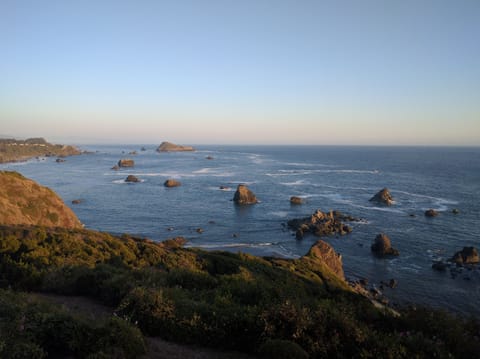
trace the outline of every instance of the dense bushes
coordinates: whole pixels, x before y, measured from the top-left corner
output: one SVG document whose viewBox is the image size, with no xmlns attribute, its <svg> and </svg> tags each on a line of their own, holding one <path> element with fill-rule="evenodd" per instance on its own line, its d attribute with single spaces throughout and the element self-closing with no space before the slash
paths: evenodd
<svg viewBox="0 0 480 359">
<path fill-rule="evenodd" d="M 107 320 L 98 320 L 93 323 L 85 318 L 69 314 L 47 303 L 27 295 L 6 290 L 0 290 L 0 358 L 28 358 L 63 357 L 71 355 L 78 357 L 97 357 L 103 355 L 110 357 L 114 356 L 120 358 L 135 358 L 144 353 L 146 349 L 142 336 L 139 330 L 124 320 L 113 317 Z"/>
<path fill-rule="evenodd" d="M 179 342 L 237 350 L 262 355 L 267 358 L 283 355 L 294 358 L 361 357 L 367 358 L 454 357 L 471 358 L 479 352 L 479 325 L 476 321 L 467 322 L 442 312 L 425 309 L 404 310 L 399 318 L 377 309 L 365 298 L 354 293 L 323 266 L 316 267 L 313 261 L 260 258 L 249 255 L 183 249 L 179 239 L 160 244 L 124 236 L 117 238 L 107 234 L 82 230 L 0 227 L 0 280 L 1 285 L 26 290 L 39 290 L 63 294 L 88 296 L 115 308 L 116 317 L 107 322 L 92 323 L 34 302 L 27 302 L 10 291 L 0 291 L 0 332 L 14 334 L 0 338 L 0 358 L 7 345 L 14 353 L 23 351 L 33 357 L 56 353 L 99 358 L 113 356 L 133 357 L 145 349 L 138 327 L 145 334 Z"/>
</svg>

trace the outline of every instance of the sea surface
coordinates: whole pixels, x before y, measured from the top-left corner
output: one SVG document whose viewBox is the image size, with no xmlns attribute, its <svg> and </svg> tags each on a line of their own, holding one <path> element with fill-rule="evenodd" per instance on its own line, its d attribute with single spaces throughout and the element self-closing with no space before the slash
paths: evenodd
<svg viewBox="0 0 480 359">
<path fill-rule="evenodd" d="M 431 267 L 433 260 L 447 259 L 465 246 L 474 246 L 480 249 L 480 148 L 287 146 L 197 146 L 197 152 L 157 153 L 155 145 L 94 146 L 88 145 L 79 147 L 93 153 L 67 158 L 65 163 L 56 163 L 54 158 L 40 158 L 21 163 L 0 165 L 0 169 L 17 171 L 55 190 L 75 212 L 86 228 L 116 233 L 128 233 L 160 241 L 171 237 L 184 236 L 190 246 L 213 250 L 243 251 L 259 255 L 295 257 L 303 256 L 318 238 L 310 235 L 299 241 L 286 226 L 287 220 L 307 216 L 319 209 L 326 211 L 333 209 L 364 220 L 352 224 L 353 232 L 345 236 L 323 238 L 342 254 L 345 275 L 351 279 L 367 278 L 370 284 L 379 287 L 381 281 L 398 280 L 398 288 L 385 288 L 385 295 L 394 303 L 413 303 L 443 308 L 464 314 L 480 317 L 480 269 L 453 268 L 443 272 L 434 271 Z M 386 233 L 400 253 L 397 258 L 379 259 L 371 255 L 370 246 L 378 233 Z M 249 206 L 236 206 L 232 201 L 236 185 L 245 183 L 257 196 L 261 203 Z M 392 207 L 380 206 L 368 201 L 374 194 L 387 186 L 396 202 Z M 116 171 L 110 169 L 122 158 L 134 158 L 135 167 Z M 176 188 L 165 188 L 162 183 L 169 178 L 180 180 L 182 185 Z M 289 198 L 293 195 L 305 198 L 306 203 L 300 206 L 290 205 Z M 131 184 L 123 182 L 129 173 L 139 177 L 142 182 Z M 430 208 L 440 211 L 439 217 L 426 218 L 423 212 Z M 77 205 L 70 204 L 75 198 L 83 201 Z M 456 207 L 460 214 L 451 213 Z"/>
</svg>

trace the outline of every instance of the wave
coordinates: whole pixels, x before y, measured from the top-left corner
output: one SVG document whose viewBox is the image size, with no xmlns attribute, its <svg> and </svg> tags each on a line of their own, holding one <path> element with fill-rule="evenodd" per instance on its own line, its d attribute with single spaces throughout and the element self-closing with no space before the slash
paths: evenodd
<svg viewBox="0 0 480 359">
<path fill-rule="evenodd" d="M 124 178 L 123 179 L 113 180 L 112 183 L 119 184 L 135 184 L 132 182 L 126 182 Z M 139 179 L 139 183 L 142 183 L 146 181 L 142 179 Z"/>
<path fill-rule="evenodd" d="M 207 168 L 203 168 L 199 170 L 193 171 L 193 173 L 198 174 L 206 174 L 211 173 L 216 170 L 214 168 L 206 167 Z"/>
<path fill-rule="evenodd" d="M 289 214 L 289 212 L 285 211 L 272 211 L 274 212 L 270 212 L 269 214 L 276 217 L 286 218 Z"/>
<path fill-rule="evenodd" d="M 265 175 L 273 177 L 290 176 L 308 175 L 315 174 L 323 173 L 350 174 L 378 174 L 382 173 L 378 170 L 369 170 L 347 169 L 290 169 L 277 170 L 279 171 L 276 173 L 265 173 Z"/>
<path fill-rule="evenodd" d="M 259 242 L 261 243 L 225 243 L 213 244 L 215 243 L 207 244 L 201 244 L 187 243 L 184 247 L 191 248 L 202 248 L 206 249 L 229 248 L 251 248 L 268 247 L 276 245 L 276 243 L 268 242 L 263 242 L 265 243 Z"/>
<path fill-rule="evenodd" d="M 286 186 L 294 186 L 302 185 L 306 185 L 310 184 L 308 183 L 304 180 L 296 180 L 298 181 L 290 182 L 280 182 L 279 184 Z"/>
</svg>

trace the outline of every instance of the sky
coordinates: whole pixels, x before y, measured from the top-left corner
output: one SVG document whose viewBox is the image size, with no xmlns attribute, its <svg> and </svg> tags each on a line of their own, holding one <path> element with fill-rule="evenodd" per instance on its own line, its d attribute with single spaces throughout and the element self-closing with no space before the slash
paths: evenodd
<svg viewBox="0 0 480 359">
<path fill-rule="evenodd" d="M 186 144 L 293 144 L 328 145 L 480 145 L 480 0 L 334 0 L 330 1 L 312 0 L 170 0 L 77 0 L 0 0 L 0 135 L 19 137 L 44 137 L 51 141 L 75 143 L 159 143 L 164 140 Z"/>
</svg>

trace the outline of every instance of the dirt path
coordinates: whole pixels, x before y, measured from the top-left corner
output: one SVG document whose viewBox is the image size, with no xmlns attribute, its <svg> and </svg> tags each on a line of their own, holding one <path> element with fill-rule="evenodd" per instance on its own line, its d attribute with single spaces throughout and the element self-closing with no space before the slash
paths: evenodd
<svg viewBox="0 0 480 359">
<path fill-rule="evenodd" d="M 254 359 L 254 357 L 241 353 L 220 351 L 207 348 L 182 345 L 166 341 L 157 337 L 148 337 L 144 336 L 147 346 L 149 352 L 141 358 L 148 359 Z M 113 309 L 103 305 L 89 298 L 80 296 L 66 296 L 53 294 L 39 293 L 32 293 L 31 296 L 37 299 L 41 299 L 60 306 L 65 310 L 73 314 L 77 313 L 92 319 L 92 320 L 105 319 L 113 314 Z"/>
</svg>

